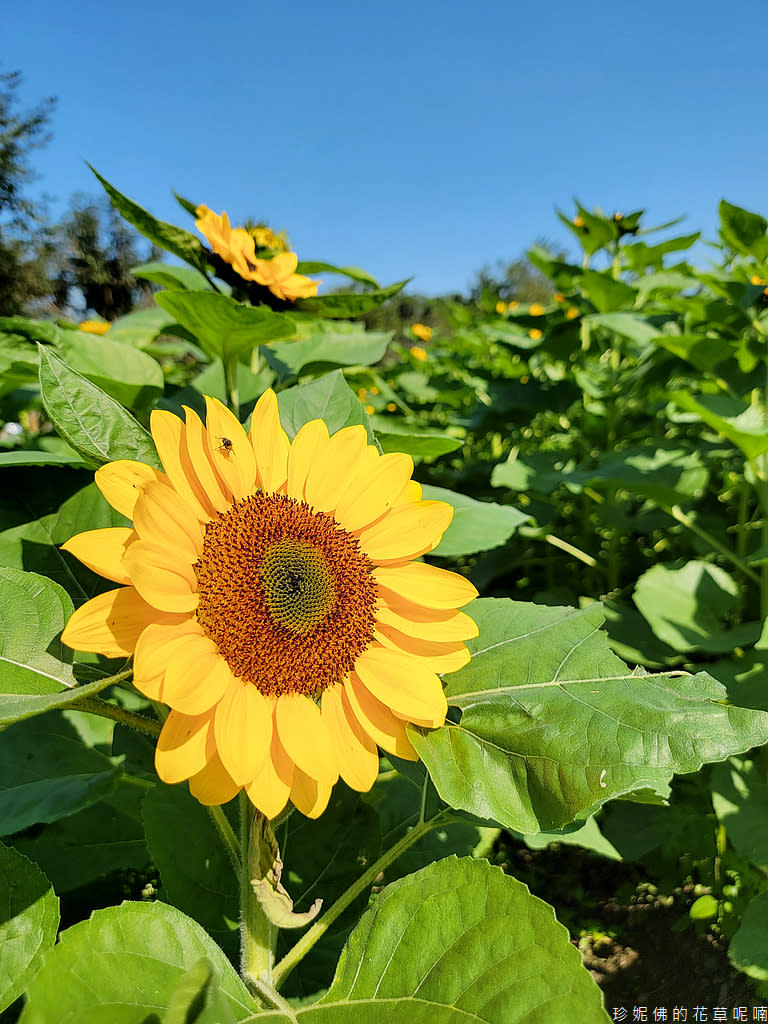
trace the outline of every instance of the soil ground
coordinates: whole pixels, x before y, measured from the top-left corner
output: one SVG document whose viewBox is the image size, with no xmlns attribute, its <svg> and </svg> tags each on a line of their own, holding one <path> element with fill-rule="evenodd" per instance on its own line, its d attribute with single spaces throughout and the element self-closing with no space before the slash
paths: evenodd
<svg viewBox="0 0 768 1024">
<path fill-rule="evenodd" d="M 707 1007 L 710 1021 L 715 1007 L 727 1007 L 727 1019 L 731 1021 L 733 1007 L 747 1006 L 747 1019 L 752 1021 L 752 1007 L 768 1003 L 756 994 L 754 982 L 730 966 L 725 942 L 706 931 L 698 930 L 688 917 L 688 908 L 695 897 L 683 887 L 663 896 L 637 866 L 605 860 L 573 846 L 555 845 L 544 851 L 530 851 L 524 844 L 509 840 L 498 852 L 497 859 L 509 874 L 526 883 L 532 892 L 554 906 L 558 918 L 569 930 L 585 964 L 604 992 L 606 1008 L 625 1007 L 628 1021 L 633 1021 L 633 1008 L 647 1007 L 647 1021 L 654 1021 L 654 1008 L 666 1008 L 669 1022 L 674 1007 L 688 1007 L 687 1020 L 694 1020 L 694 1006 Z"/>
</svg>

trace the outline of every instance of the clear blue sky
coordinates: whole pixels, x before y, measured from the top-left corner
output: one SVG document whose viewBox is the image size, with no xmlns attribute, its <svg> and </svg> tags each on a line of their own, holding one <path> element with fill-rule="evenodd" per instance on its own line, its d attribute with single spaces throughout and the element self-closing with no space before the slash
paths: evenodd
<svg viewBox="0 0 768 1024">
<path fill-rule="evenodd" d="M 687 213 L 682 231 L 702 229 L 713 238 L 720 197 L 768 214 L 768 130 L 764 116 L 766 0 L 612 0 L 566 0 L 459 3 L 418 0 L 274 3 L 186 0 L 138 0 L 124 5 L 92 0 L 30 0 L 10 7 L 3 16 L 0 67 L 23 72 L 22 98 L 28 107 L 47 95 L 59 96 L 51 144 L 33 157 L 40 177 L 33 188 L 56 197 L 50 212 L 61 213 L 73 192 L 98 192 L 84 161 L 157 216 L 194 229 L 170 190 L 241 220 L 250 215 L 287 230 L 300 258 L 361 265 L 385 283 L 413 275 L 412 289 L 431 294 L 464 289 L 481 265 L 517 256 L 538 237 L 571 244 L 553 209 L 572 211 L 571 197 L 609 212 L 645 207 L 653 224 Z"/>
</svg>

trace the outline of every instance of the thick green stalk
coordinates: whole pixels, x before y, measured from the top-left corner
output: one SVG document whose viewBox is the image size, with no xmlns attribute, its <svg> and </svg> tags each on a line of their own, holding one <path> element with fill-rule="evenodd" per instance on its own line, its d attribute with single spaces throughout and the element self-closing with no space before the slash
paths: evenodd
<svg viewBox="0 0 768 1024">
<path fill-rule="evenodd" d="M 237 355 L 223 358 L 226 402 L 229 409 L 239 420 L 239 394 L 237 378 L 239 361 Z"/>
<path fill-rule="evenodd" d="M 254 892 L 251 880 L 255 875 L 253 857 L 259 852 L 255 848 L 256 838 L 254 825 L 259 814 L 252 806 L 245 791 L 240 791 L 241 836 L 240 841 L 240 921 L 241 943 L 241 976 L 254 993 L 262 995 L 266 987 L 267 991 L 273 987 L 274 946 L 276 942 L 278 930 L 267 917 Z"/>
</svg>

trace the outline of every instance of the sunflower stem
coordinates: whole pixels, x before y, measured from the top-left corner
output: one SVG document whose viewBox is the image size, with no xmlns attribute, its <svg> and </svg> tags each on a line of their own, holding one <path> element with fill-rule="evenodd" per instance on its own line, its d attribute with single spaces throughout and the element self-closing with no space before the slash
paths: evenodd
<svg viewBox="0 0 768 1024">
<path fill-rule="evenodd" d="M 272 971 L 272 983 L 277 989 L 297 964 L 322 937 L 333 923 L 354 900 L 376 880 L 378 876 L 406 850 L 428 832 L 442 823 L 444 816 L 442 812 L 431 819 L 419 822 L 385 853 L 339 897 L 336 901 L 277 964 Z"/>
<path fill-rule="evenodd" d="M 162 727 L 160 723 L 143 715 L 140 715 L 108 702 L 100 698 L 83 698 L 79 700 L 75 699 L 61 706 L 63 707 L 88 713 L 107 718 L 143 733 L 155 739 L 159 736 Z"/>
<path fill-rule="evenodd" d="M 225 384 L 225 391 L 227 406 L 239 420 L 239 394 L 237 378 L 238 374 L 238 366 L 239 360 L 237 355 L 231 356 L 223 357 L 223 361 Z"/>
<path fill-rule="evenodd" d="M 272 970 L 274 961 L 274 951 L 278 930 L 267 917 L 254 891 L 251 881 L 253 870 L 252 854 L 258 853 L 254 846 L 256 839 L 255 831 L 262 817 L 252 806 L 245 791 L 240 791 L 240 912 L 241 948 L 241 977 L 255 995 L 261 995 L 265 985 L 269 991 L 273 986 Z"/>
<path fill-rule="evenodd" d="M 241 875 L 242 867 L 238 840 L 230 823 L 220 805 L 208 806 L 208 811 L 225 847 L 238 879 Z"/>
</svg>

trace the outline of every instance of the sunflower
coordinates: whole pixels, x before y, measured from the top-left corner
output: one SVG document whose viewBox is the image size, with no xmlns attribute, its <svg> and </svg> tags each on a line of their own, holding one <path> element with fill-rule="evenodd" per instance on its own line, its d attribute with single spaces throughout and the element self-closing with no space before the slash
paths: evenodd
<svg viewBox="0 0 768 1024">
<path fill-rule="evenodd" d="M 447 708 L 439 674 L 457 670 L 470 659 L 464 641 L 478 634 L 474 620 L 457 609 L 477 595 L 473 586 L 461 576 L 417 560 L 435 547 L 453 516 L 450 504 L 422 499 L 409 455 L 379 453 L 360 424 L 330 434 L 322 419 L 306 423 L 291 442 L 281 425 L 275 393 L 268 389 L 255 406 L 249 434 L 218 400 L 206 398 L 206 425 L 188 408 L 185 422 L 168 411 L 153 411 L 150 428 L 165 472 L 131 460 L 108 463 L 96 471 L 96 484 L 110 504 L 133 522 L 133 527 L 102 529 L 79 534 L 62 546 L 86 565 L 120 586 L 81 605 L 67 624 L 62 639 L 70 647 L 114 657 L 134 656 L 134 684 L 144 695 L 171 707 L 157 743 L 155 762 L 159 777 L 170 784 L 188 780 L 192 792 L 204 805 L 224 804 L 244 787 L 253 805 L 271 819 L 290 801 L 310 818 L 323 812 L 338 776 L 357 791 L 368 791 L 378 774 L 378 747 L 401 758 L 417 760 L 406 723 L 432 729 L 443 725 Z"/>
<path fill-rule="evenodd" d="M 254 234 L 242 227 L 233 228 L 225 211 L 219 216 L 203 204 L 196 208 L 198 230 L 205 236 L 214 252 L 233 268 L 242 279 L 255 282 L 267 288 L 278 298 L 285 301 L 315 296 L 319 282 L 295 272 L 298 264 L 298 256 L 292 252 L 279 252 L 270 259 L 261 259 L 255 255 L 257 240 Z"/>
</svg>

